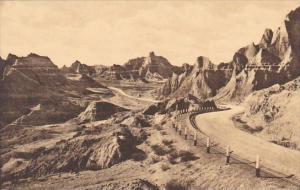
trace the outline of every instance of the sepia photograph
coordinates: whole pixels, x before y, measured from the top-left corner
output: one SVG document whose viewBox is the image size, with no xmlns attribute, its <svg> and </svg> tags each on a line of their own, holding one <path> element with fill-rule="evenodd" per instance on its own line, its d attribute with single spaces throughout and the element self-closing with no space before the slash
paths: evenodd
<svg viewBox="0 0 300 190">
<path fill-rule="evenodd" d="M 57 0 L 1 0 L 0 5 L 0 190 L 300 190 L 300 0 Z"/>
</svg>

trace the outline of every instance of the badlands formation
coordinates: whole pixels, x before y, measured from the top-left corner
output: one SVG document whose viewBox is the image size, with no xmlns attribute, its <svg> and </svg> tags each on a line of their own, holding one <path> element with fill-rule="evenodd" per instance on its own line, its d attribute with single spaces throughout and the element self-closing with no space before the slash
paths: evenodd
<svg viewBox="0 0 300 190">
<path fill-rule="evenodd" d="M 180 127 L 191 126 L 194 120 L 195 134 L 201 134 L 197 114 L 205 119 L 207 112 L 215 112 L 220 119 L 225 111 L 236 106 L 241 110 L 229 118 L 233 129 L 241 131 L 248 137 L 254 137 L 269 145 L 271 149 L 282 150 L 288 161 L 293 159 L 288 155 L 300 155 L 300 107 L 300 7 L 289 13 L 279 28 L 275 32 L 270 29 L 265 30 L 258 44 L 252 43 L 233 54 L 232 62 L 214 64 L 206 56 L 199 56 L 193 64 L 184 64 L 180 67 L 172 65 L 167 59 L 152 52 L 147 56 L 130 59 L 124 64 L 108 66 L 98 65 L 90 66 L 77 60 L 69 67 L 58 68 L 49 57 L 31 53 L 25 57 L 9 54 L 6 59 L 0 57 L 0 93 L 1 189 L 143 189 L 147 190 L 172 189 L 299 189 L 300 171 L 294 169 L 295 173 L 287 173 L 283 170 L 269 172 L 266 167 L 259 178 L 254 175 L 254 169 L 251 164 L 254 160 L 244 160 L 237 157 L 233 159 L 231 164 L 225 166 L 224 155 L 213 148 L 208 155 L 200 141 L 206 138 L 198 136 L 199 146 L 193 146 L 193 134 L 189 133 L 186 140 L 175 131 L 174 126 Z M 227 145 L 213 140 L 213 146 L 222 147 Z M 295 168 L 300 167 L 300 156 L 295 163 Z M 213 126 L 214 122 L 204 121 Z"/>
</svg>

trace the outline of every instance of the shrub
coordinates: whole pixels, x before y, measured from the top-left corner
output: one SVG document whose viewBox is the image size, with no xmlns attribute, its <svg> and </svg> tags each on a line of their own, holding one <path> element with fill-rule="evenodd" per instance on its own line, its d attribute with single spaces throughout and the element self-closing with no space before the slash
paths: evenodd
<svg viewBox="0 0 300 190">
<path fill-rule="evenodd" d="M 168 153 L 168 151 L 164 149 L 161 145 L 152 145 L 151 147 L 155 154 L 161 156 L 162 156 Z"/>
<path fill-rule="evenodd" d="M 150 164 L 154 164 L 160 161 L 160 158 L 157 156 L 152 156 L 150 162 Z"/>
<path fill-rule="evenodd" d="M 169 165 L 165 163 L 161 165 L 161 169 L 164 171 L 168 170 L 169 169 L 170 169 Z"/>
<path fill-rule="evenodd" d="M 199 158 L 192 153 L 188 151 L 181 151 L 183 150 L 179 151 L 179 157 L 181 157 L 181 161 L 184 162 L 190 161 L 198 159 Z"/>
<path fill-rule="evenodd" d="M 163 127 L 160 125 L 154 125 L 154 128 L 159 131 L 163 130 Z"/>
<path fill-rule="evenodd" d="M 190 189 L 189 185 L 185 183 L 178 180 L 173 180 L 175 179 L 171 180 L 168 182 L 167 183 L 165 187 L 166 190 L 186 190 Z"/>
<path fill-rule="evenodd" d="M 169 146 L 173 144 L 173 140 L 165 139 L 161 142 L 165 145 L 168 146 Z"/>
<path fill-rule="evenodd" d="M 188 151 L 181 150 L 179 151 L 175 151 L 170 154 L 169 153 L 168 159 L 171 164 L 176 164 L 178 160 L 181 162 L 186 162 L 198 159 L 199 158 L 192 153 Z"/>
<path fill-rule="evenodd" d="M 167 135 L 167 132 L 163 131 L 160 131 L 161 135 Z"/>
</svg>

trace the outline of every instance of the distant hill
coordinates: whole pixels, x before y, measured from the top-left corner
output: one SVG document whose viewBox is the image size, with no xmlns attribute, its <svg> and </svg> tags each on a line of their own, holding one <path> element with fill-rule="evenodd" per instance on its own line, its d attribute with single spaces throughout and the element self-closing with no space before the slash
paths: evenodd
<svg viewBox="0 0 300 190">
<path fill-rule="evenodd" d="M 48 114 L 45 119 L 53 122 L 64 121 L 73 117 L 83 110 L 80 105 L 73 105 L 69 98 L 83 95 L 86 91 L 86 88 L 106 88 L 105 87 L 88 76 L 83 74 L 76 80 L 69 80 L 48 57 L 32 53 L 24 57 L 19 57 L 10 53 L 6 59 L 0 59 L 0 77 L 1 75 L 0 84 L 0 125 L 9 123 L 21 116 L 30 112 L 30 109 L 38 104 L 43 105 L 40 107 L 47 109 L 53 109 L 54 106 L 56 110 L 52 116 Z M 50 118 L 55 118 L 55 120 Z"/>
<path fill-rule="evenodd" d="M 102 71 L 99 75 L 107 79 L 122 80 L 132 80 L 132 81 L 136 80 L 157 81 L 161 81 L 171 77 L 174 72 L 182 72 L 182 67 L 173 66 L 167 59 L 161 56 L 157 56 L 154 52 L 150 52 L 147 57 L 140 57 L 132 59 L 122 65 L 114 65 L 110 67 L 105 68 L 101 67 Z"/>
</svg>

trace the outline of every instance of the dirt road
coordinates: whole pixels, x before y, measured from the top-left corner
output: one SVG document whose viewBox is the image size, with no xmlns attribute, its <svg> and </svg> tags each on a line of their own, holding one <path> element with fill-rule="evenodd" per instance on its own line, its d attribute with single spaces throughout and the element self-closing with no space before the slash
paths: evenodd
<svg viewBox="0 0 300 190">
<path fill-rule="evenodd" d="M 159 102 L 159 101 L 147 98 L 140 98 L 132 96 L 127 94 L 121 89 L 113 87 L 108 87 L 109 89 L 122 95 L 132 99 L 136 99 L 142 101 L 151 102 L 155 103 Z"/>
<path fill-rule="evenodd" d="M 289 149 L 269 142 L 265 140 L 252 135 L 240 130 L 234 126 L 234 124 L 231 118 L 236 114 L 243 112 L 244 108 L 240 106 L 228 106 L 232 109 L 218 112 L 213 112 L 201 114 L 196 116 L 196 122 L 197 126 L 202 132 L 211 137 L 213 141 L 219 143 L 219 146 L 224 147 L 230 145 L 232 151 L 237 155 L 244 159 L 252 161 L 256 161 L 256 155 L 260 156 L 262 165 L 267 168 L 283 174 L 290 175 L 295 175 L 296 179 L 300 179 L 300 152 L 298 151 Z"/>
</svg>

